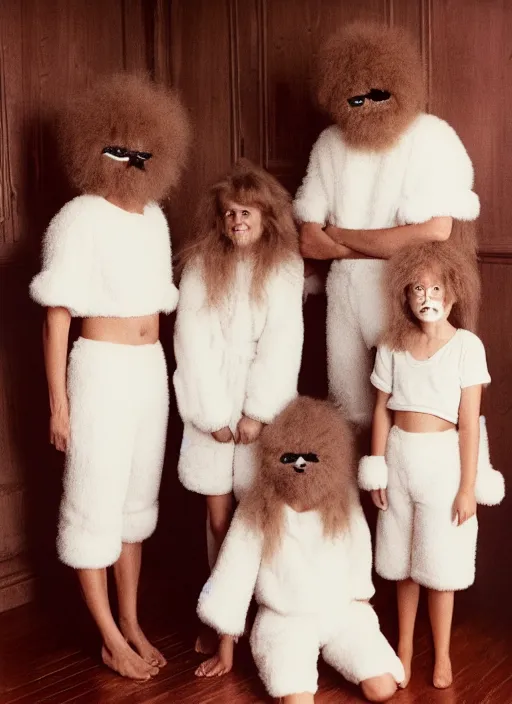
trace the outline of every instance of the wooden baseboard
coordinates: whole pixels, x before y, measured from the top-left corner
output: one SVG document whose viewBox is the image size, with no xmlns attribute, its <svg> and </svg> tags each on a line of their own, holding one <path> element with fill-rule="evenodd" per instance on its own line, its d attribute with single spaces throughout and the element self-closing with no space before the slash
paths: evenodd
<svg viewBox="0 0 512 704">
<path fill-rule="evenodd" d="M 27 569 L 22 569 L 12 574 L 0 577 L 0 613 L 17 607 L 27 603 L 33 599 L 35 594 L 35 579 L 33 574 Z"/>
</svg>

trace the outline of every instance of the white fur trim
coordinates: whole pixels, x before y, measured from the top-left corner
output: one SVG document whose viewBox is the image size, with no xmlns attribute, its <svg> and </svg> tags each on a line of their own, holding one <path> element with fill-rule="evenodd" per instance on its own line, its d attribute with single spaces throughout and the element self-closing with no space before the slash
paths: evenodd
<svg viewBox="0 0 512 704">
<path fill-rule="evenodd" d="M 388 467 L 384 456 L 365 456 L 360 460 L 358 474 L 358 482 L 360 489 L 368 491 L 386 488 L 388 483 Z"/>
<path fill-rule="evenodd" d="M 305 302 L 309 295 L 317 295 L 323 293 L 325 290 L 325 286 L 320 276 L 316 274 L 312 274 L 306 277 L 305 277 L 303 293 L 303 301 Z"/>
<path fill-rule="evenodd" d="M 505 483 L 503 474 L 493 468 L 490 458 L 488 435 L 486 425 L 485 416 L 480 416 L 480 438 L 477 475 L 475 489 L 475 495 L 477 503 L 484 505 L 491 506 L 500 504 L 505 495 Z"/>
<path fill-rule="evenodd" d="M 68 202 L 51 221 L 44 238 L 42 271 L 31 281 L 30 294 L 38 304 L 51 307 L 60 306 L 67 307 L 73 316 L 84 317 L 104 316 L 113 317 L 129 317 L 147 315 L 159 312 L 169 313 L 176 308 L 178 293 L 172 279 L 171 250 L 167 221 L 157 203 L 149 203 L 142 214 L 129 213 L 96 195 L 82 195 Z"/>
</svg>

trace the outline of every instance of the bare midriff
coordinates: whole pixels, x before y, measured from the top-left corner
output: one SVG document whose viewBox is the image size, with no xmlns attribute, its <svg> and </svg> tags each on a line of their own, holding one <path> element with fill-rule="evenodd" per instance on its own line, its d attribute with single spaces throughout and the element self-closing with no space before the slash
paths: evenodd
<svg viewBox="0 0 512 704">
<path fill-rule="evenodd" d="M 424 413 L 407 411 L 394 411 L 394 425 L 407 432 L 418 433 L 442 432 L 456 428 L 455 424 L 451 422 L 433 415 Z"/>
<path fill-rule="evenodd" d="M 137 317 L 98 317 L 84 318 L 82 322 L 81 336 L 91 340 L 130 345 L 155 344 L 159 338 L 159 313 L 149 315 Z"/>
</svg>

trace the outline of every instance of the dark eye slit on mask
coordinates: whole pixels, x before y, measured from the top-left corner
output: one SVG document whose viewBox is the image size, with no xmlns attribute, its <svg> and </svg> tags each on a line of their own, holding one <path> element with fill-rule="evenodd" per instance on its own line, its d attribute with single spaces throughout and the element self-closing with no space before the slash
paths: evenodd
<svg viewBox="0 0 512 704">
<path fill-rule="evenodd" d="M 314 453 L 285 453 L 280 457 L 280 462 L 284 464 L 293 464 L 298 461 L 298 459 L 302 457 L 306 462 L 318 463 L 320 458 Z"/>
<path fill-rule="evenodd" d="M 148 152 L 129 150 L 123 147 L 115 146 L 106 146 L 102 151 L 102 153 L 112 159 L 119 161 L 128 162 L 128 166 L 133 166 L 141 170 L 145 170 L 145 162 L 152 157 L 152 154 Z"/>
<path fill-rule="evenodd" d="M 367 99 L 373 102 L 380 102 L 389 100 L 391 96 L 390 92 L 377 89 L 371 89 L 367 94 L 355 96 L 348 98 L 347 103 L 352 107 L 359 107 L 363 105 Z"/>
</svg>

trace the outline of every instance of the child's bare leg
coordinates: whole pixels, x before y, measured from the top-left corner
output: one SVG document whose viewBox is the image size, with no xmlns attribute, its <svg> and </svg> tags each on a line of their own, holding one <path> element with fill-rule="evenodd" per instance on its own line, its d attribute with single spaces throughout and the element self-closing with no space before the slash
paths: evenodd
<svg viewBox="0 0 512 704">
<path fill-rule="evenodd" d="M 401 661 L 405 671 L 405 679 L 400 685 L 401 688 L 405 688 L 409 682 L 411 675 L 411 667 L 413 652 L 413 647 L 414 631 L 420 592 L 420 586 L 409 578 L 408 579 L 397 582 L 397 596 L 399 631 L 398 656 Z"/>
<path fill-rule="evenodd" d="M 204 662 L 196 671 L 196 676 L 211 676 L 225 674 L 232 669 L 234 644 L 234 640 L 228 636 L 223 636 L 218 640 L 218 644 L 212 650 L 212 635 L 216 644 L 217 637 L 208 629 L 204 629 L 197 638 L 195 648 L 196 652 L 207 654 L 217 651 L 212 657 Z M 213 539 L 212 556 L 215 562 L 230 525 L 233 511 L 233 495 L 230 493 L 216 496 L 207 496 L 207 511 L 210 531 Z"/>
<path fill-rule="evenodd" d="M 79 580 L 83 595 L 89 610 L 100 631 L 103 640 L 102 655 L 103 663 L 123 676 L 143 682 L 158 673 L 158 668 L 152 666 L 143 660 L 128 644 L 117 626 L 112 615 L 108 598 L 106 569 L 81 569 L 77 570 Z"/>
<path fill-rule="evenodd" d="M 454 602 L 454 591 L 443 591 L 429 590 L 428 597 L 429 613 L 433 637 L 435 654 L 435 660 L 433 676 L 433 683 L 436 688 L 444 689 L 450 686 L 453 680 L 451 663 L 449 651 L 450 651 L 451 628 Z"/>
<path fill-rule="evenodd" d="M 284 704 L 314 704 L 314 694 L 307 692 L 297 693 L 285 696 L 278 701 Z"/>
<path fill-rule="evenodd" d="M 145 662 L 160 668 L 167 664 L 163 655 L 153 646 L 149 642 L 139 626 L 137 612 L 137 599 L 138 587 L 141 565 L 142 543 L 123 543 L 120 557 L 114 566 L 114 572 L 118 597 L 120 630 L 128 642 L 133 645 Z"/>
</svg>

